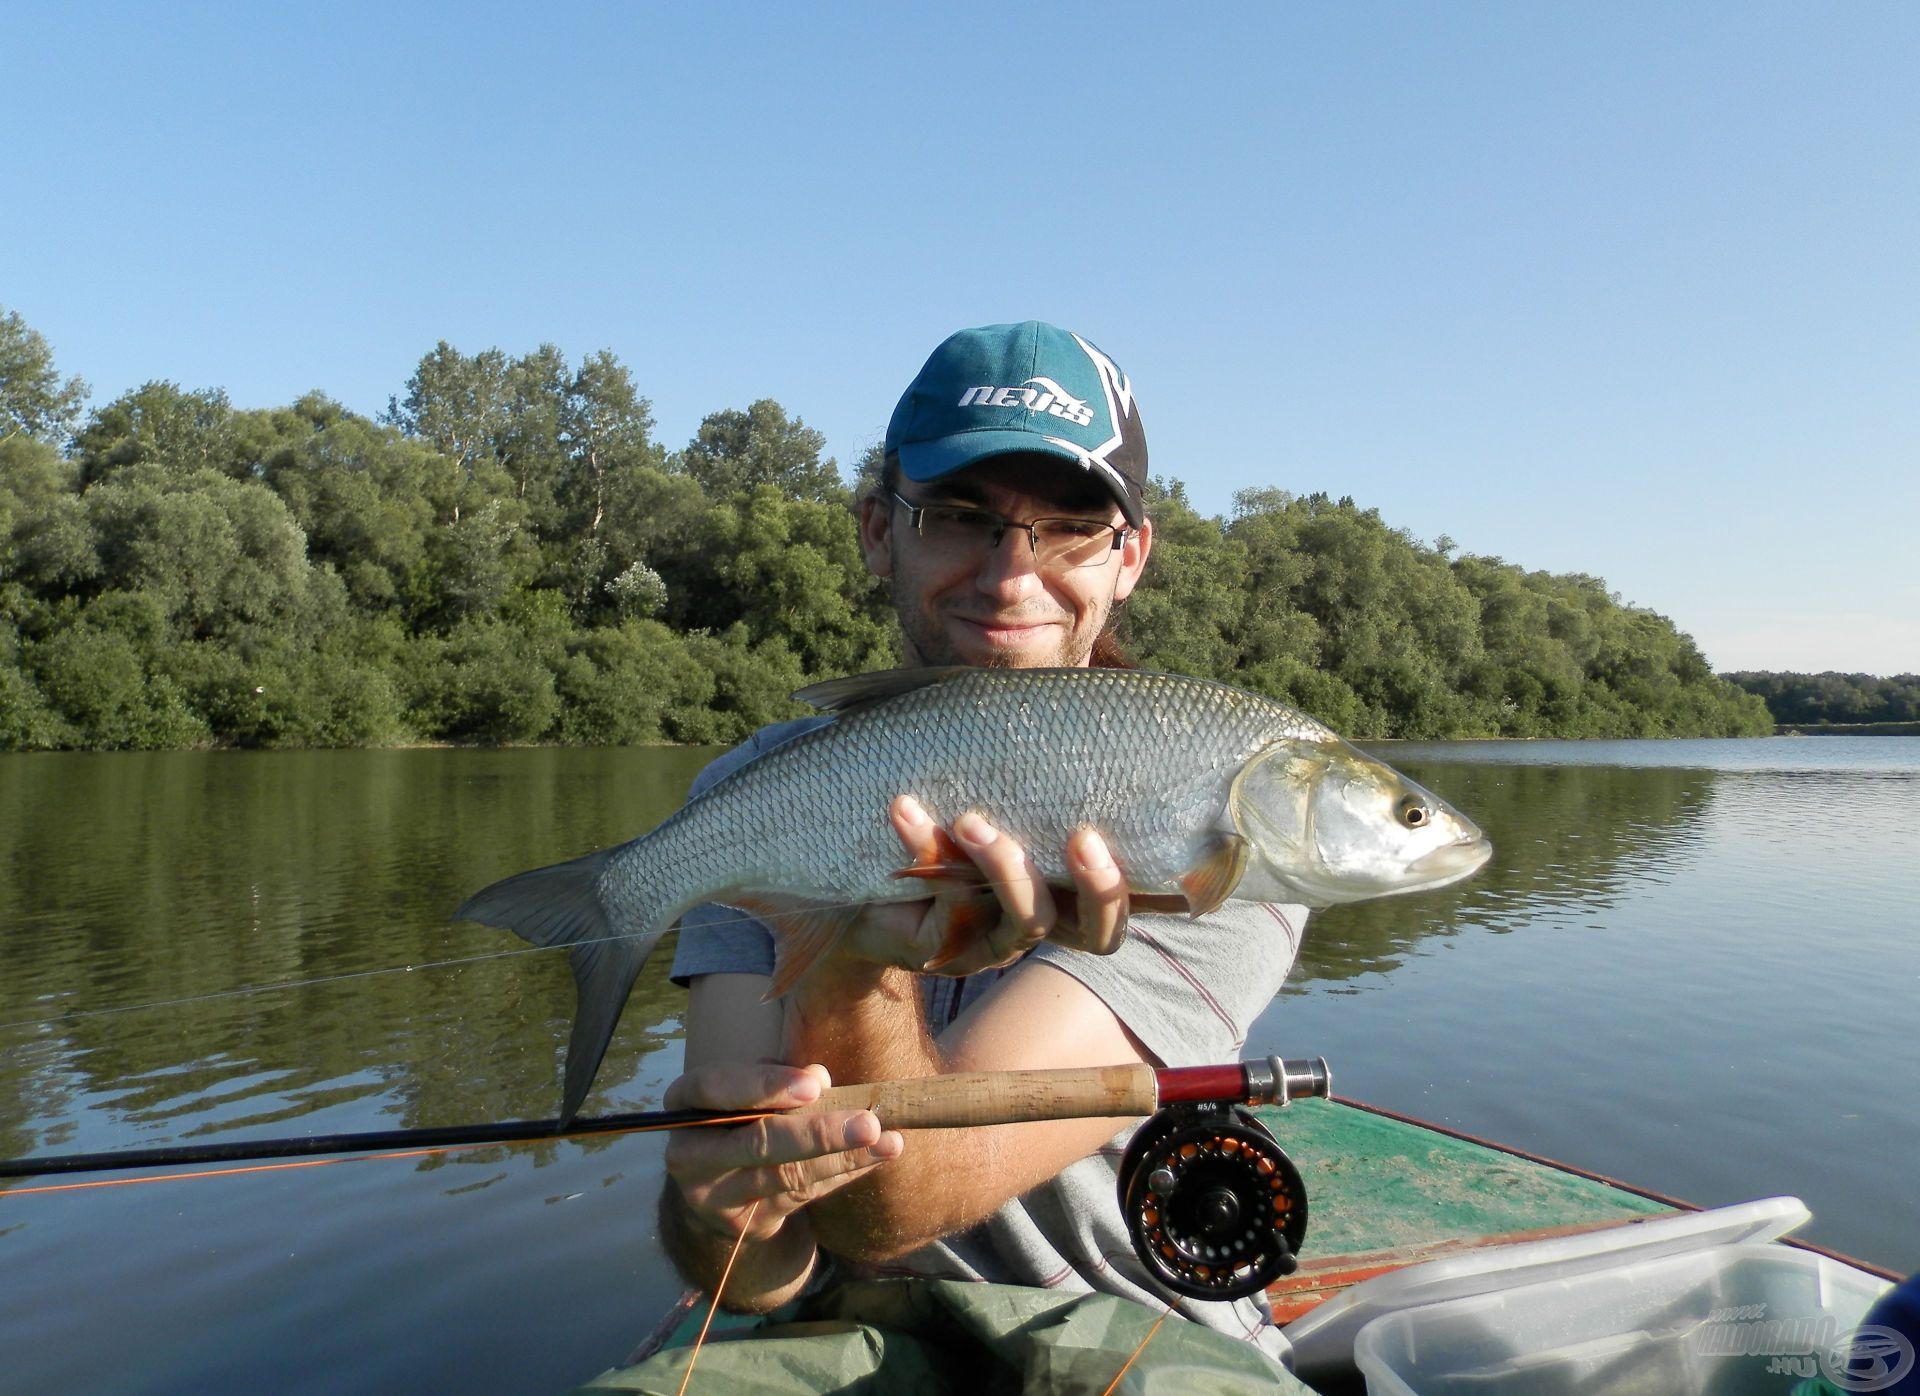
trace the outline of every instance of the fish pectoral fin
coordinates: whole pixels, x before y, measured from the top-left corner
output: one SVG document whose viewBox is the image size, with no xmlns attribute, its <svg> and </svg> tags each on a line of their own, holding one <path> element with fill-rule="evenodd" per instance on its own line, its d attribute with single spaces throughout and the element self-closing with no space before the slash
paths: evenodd
<svg viewBox="0 0 1920 1396">
<path fill-rule="evenodd" d="M 1133 913 L 1179 914 L 1189 912 L 1192 908 L 1192 902 L 1186 894 L 1129 893 L 1129 910 Z"/>
<path fill-rule="evenodd" d="M 775 968 L 765 1002 L 782 997 L 842 935 L 861 907 L 817 902 L 803 898 L 771 893 L 728 895 L 725 900 L 768 923 L 775 933 Z"/>
<path fill-rule="evenodd" d="M 1197 918 L 1213 911 L 1229 897 L 1245 871 L 1250 845 L 1244 837 L 1236 833 L 1223 832 L 1214 835 L 1203 849 L 1200 859 L 1179 880 L 1186 897 L 1190 916 Z"/>
<path fill-rule="evenodd" d="M 936 827 L 933 832 L 932 849 L 928 855 L 917 860 L 912 866 L 895 871 L 891 876 L 896 879 L 918 879 L 982 885 L 987 879 L 980 868 L 945 830 Z"/>
<path fill-rule="evenodd" d="M 951 963 L 995 927 L 999 922 L 1002 912 L 997 900 L 989 896 L 972 900 L 952 903 L 948 909 L 947 927 L 941 947 L 923 966 L 924 970 L 935 971 Z"/>
</svg>

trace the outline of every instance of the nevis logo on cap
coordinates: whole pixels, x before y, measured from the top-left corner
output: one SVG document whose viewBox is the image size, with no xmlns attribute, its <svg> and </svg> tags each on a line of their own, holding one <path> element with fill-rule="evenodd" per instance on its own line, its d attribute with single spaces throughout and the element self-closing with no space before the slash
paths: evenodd
<svg viewBox="0 0 1920 1396">
<path fill-rule="evenodd" d="M 1028 378 L 1025 385 L 1010 387 L 984 385 L 973 387 L 963 394 L 956 405 L 961 407 L 1022 408 L 1031 412 L 1044 412 L 1082 426 L 1092 424 L 1092 409 L 1087 401 L 1073 396 L 1052 379 L 1044 376 Z"/>
</svg>

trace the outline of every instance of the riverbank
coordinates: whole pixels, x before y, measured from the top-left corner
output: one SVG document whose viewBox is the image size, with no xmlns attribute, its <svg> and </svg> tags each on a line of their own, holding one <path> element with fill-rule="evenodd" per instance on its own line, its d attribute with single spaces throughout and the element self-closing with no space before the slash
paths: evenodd
<svg viewBox="0 0 1920 1396">
<path fill-rule="evenodd" d="M 1855 724 L 1814 723 L 1778 724 L 1776 736 L 1812 736 L 1829 735 L 1852 736 L 1920 736 L 1920 722 L 1879 722 Z"/>
</svg>

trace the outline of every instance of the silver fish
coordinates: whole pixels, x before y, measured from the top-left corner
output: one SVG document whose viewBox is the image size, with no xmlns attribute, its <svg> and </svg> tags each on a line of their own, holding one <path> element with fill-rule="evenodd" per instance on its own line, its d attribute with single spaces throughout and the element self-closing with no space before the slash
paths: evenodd
<svg viewBox="0 0 1920 1396">
<path fill-rule="evenodd" d="M 1072 886 L 1062 855 L 1069 834 L 1082 826 L 1100 830 L 1136 897 L 1178 901 L 1197 917 L 1229 898 L 1322 906 L 1447 885 L 1478 870 L 1492 851 L 1478 827 L 1437 798 L 1292 707 L 1218 682 L 1134 670 L 956 668 L 887 671 L 817 684 L 794 696 L 837 714 L 831 722 L 791 738 L 707 789 L 645 837 L 577 859 L 504 879 L 471 897 L 455 917 L 510 928 L 537 945 L 569 944 L 579 1000 L 567 1055 L 563 1118 L 571 1119 L 586 1095 L 632 986 L 656 941 L 690 907 L 713 900 L 747 909 L 775 926 L 777 957 L 772 994 L 784 993 L 832 943 L 862 903 L 923 899 L 929 892 L 915 880 L 971 873 L 960 857 L 908 869 L 886 813 L 895 795 L 912 794 L 941 827 L 974 810 L 1017 839 L 1050 885 Z"/>
</svg>

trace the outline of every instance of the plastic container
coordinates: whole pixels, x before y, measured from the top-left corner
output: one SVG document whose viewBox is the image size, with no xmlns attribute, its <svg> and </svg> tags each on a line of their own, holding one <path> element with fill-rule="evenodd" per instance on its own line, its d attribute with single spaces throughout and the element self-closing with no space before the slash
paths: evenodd
<svg viewBox="0 0 1920 1396">
<path fill-rule="evenodd" d="M 1291 1347 L 1289 1367 L 1307 1380 L 1353 1369 L 1356 1335 L 1368 1322 L 1400 1310 L 1551 1279 L 1565 1279 L 1595 1270 L 1727 1244 L 1774 1239 L 1805 1223 L 1812 1215 L 1798 1198 L 1776 1197 L 1711 1209 L 1661 1216 L 1575 1235 L 1481 1247 L 1384 1274 L 1353 1286 L 1283 1328 Z"/>
<path fill-rule="evenodd" d="M 1790 1393 L 1807 1375 L 1816 1374 L 1831 1342 L 1848 1336 L 1889 1283 L 1823 1256 L 1777 1244 L 1747 1243 L 1676 1253 L 1403 1310 L 1374 1319 L 1360 1330 L 1353 1352 L 1371 1396 L 1503 1396 L 1504 1392 L 1709 1394 Z M 1796 1370 L 1796 1358 L 1814 1363 Z"/>
</svg>

